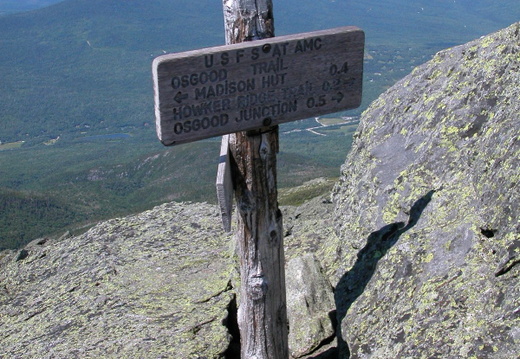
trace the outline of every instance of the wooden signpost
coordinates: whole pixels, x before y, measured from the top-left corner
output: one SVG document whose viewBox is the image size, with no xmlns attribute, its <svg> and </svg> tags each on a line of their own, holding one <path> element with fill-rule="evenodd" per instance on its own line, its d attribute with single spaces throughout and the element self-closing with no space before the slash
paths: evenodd
<svg viewBox="0 0 520 359">
<path fill-rule="evenodd" d="M 235 193 L 237 213 L 237 227 L 235 235 L 240 259 L 241 288 L 238 315 L 242 359 L 288 359 L 288 325 L 286 307 L 282 216 L 277 201 L 276 154 L 278 150 L 278 124 L 357 107 L 361 101 L 364 47 L 364 32 L 354 26 L 274 38 L 274 22 L 271 0 L 223 0 L 226 37 L 227 45 L 182 53 L 159 56 L 153 63 L 156 123 L 158 137 L 164 145 L 173 145 L 223 135 L 217 179 L 217 189 L 225 229 L 230 230 L 231 208 L 231 191 Z"/>
</svg>

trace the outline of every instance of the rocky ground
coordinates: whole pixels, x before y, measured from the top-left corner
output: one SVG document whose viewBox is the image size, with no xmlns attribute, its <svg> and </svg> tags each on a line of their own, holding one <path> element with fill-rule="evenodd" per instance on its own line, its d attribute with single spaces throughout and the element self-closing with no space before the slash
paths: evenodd
<svg viewBox="0 0 520 359">
<path fill-rule="evenodd" d="M 198 203 L 169 203 L 137 215 L 103 222 L 80 236 L 35 240 L 20 251 L 5 251 L 0 254 L 0 320 L 0 357 L 19 358 L 237 358 L 236 290 L 238 278 L 233 238 L 222 230 L 217 206 Z M 300 357 L 329 350 L 334 334 L 330 312 L 334 311 L 332 287 L 315 256 L 304 258 L 303 253 L 327 256 L 325 236 L 331 234 L 333 204 L 326 198 L 317 198 L 303 207 L 285 207 L 287 255 L 289 275 L 300 279 L 290 280 L 293 318 L 302 318 L 306 323 L 292 322 L 293 327 L 305 328 L 304 332 L 293 330 L 292 351 Z M 307 296 L 319 292 L 328 302 L 316 301 L 316 307 L 310 309 L 305 305 Z M 308 283 L 309 273 L 316 279 Z M 312 317 L 316 325 L 308 324 Z"/>
</svg>

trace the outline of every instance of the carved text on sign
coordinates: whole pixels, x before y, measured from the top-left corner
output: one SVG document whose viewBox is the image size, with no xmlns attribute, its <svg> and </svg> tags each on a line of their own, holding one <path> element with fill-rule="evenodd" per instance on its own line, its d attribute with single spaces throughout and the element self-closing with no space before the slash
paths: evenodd
<svg viewBox="0 0 520 359">
<path fill-rule="evenodd" d="M 154 60 L 153 67 L 157 129 L 159 139 L 167 146 L 235 132 L 254 129 L 358 107 L 361 101 L 364 45 L 364 32 L 354 26 L 335 29 L 268 39 L 161 56 Z"/>
</svg>

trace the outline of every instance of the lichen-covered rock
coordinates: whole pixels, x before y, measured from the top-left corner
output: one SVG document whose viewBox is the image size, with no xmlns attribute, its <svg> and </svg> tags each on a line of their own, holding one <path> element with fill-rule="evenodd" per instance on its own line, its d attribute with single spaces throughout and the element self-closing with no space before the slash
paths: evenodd
<svg viewBox="0 0 520 359">
<path fill-rule="evenodd" d="M 0 357 L 19 358 L 122 358 L 233 358 L 237 357 L 236 308 L 235 300 L 237 281 L 237 259 L 233 257 L 233 238 L 223 233 L 217 207 L 205 204 L 169 203 L 137 215 L 100 223 L 81 236 L 35 240 L 20 251 L 0 251 Z M 325 198 L 318 198 L 298 207 L 287 207 L 283 209 L 287 219 L 287 259 L 313 252 L 319 254 L 331 270 L 333 256 L 326 249 L 337 245 L 331 224 L 333 205 Z M 327 305 L 309 307 L 307 313 L 290 319 L 294 328 L 306 328 L 310 321 L 318 321 L 325 329 L 313 337 L 319 343 L 331 335 L 332 322 L 328 313 L 334 308 L 329 299 L 332 293 L 329 287 Z M 321 290 L 308 293 L 308 300 L 320 301 L 324 294 Z M 328 278 L 304 283 L 307 289 L 314 288 Z M 330 348 L 316 348 L 313 343 L 310 355 L 315 356 Z"/>
<path fill-rule="evenodd" d="M 225 323 L 228 317 L 228 308 L 234 296 L 228 285 L 234 265 L 229 249 L 229 239 L 223 235 L 218 211 L 215 206 L 203 204 L 170 203 L 138 215 L 101 223 L 83 235 L 58 241 L 36 240 L 19 253 L 3 252 L 0 262 L 0 357 L 15 358 L 218 358 L 223 356 L 230 344 L 230 335 Z"/>
<path fill-rule="evenodd" d="M 298 263 L 292 261 L 312 257 L 318 261 L 316 265 L 322 268 L 322 273 L 326 281 L 332 284 L 337 282 L 335 275 L 337 267 L 337 252 L 340 247 L 340 240 L 334 229 L 334 204 L 331 200 L 330 193 L 316 197 L 298 206 L 290 206 L 282 207 L 284 228 L 285 258 L 287 263 Z M 310 307 L 306 315 L 298 314 L 294 307 L 298 302 L 288 299 L 288 315 L 290 324 L 289 339 L 289 346 L 290 352 L 299 355 L 305 352 L 301 359 L 333 359 L 337 357 L 337 345 L 335 340 L 327 341 L 328 329 L 323 331 L 310 342 L 306 342 L 305 336 L 312 332 L 316 333 L 320 330 L 314 331 L 309 329 L 310 321 L 319 322 L 314 318 L 320 318 L 321 323 L 316 326 L 322 325 L 327 328 L 336 328 L 336 319 L 327 305 L 324 303 L 323 307 L 318 306 Z M 294 277 L 290 274 L 292 270 L 289 266 L 286 275 L 287 296 L 291 296 L 291 287 L 296 285 L 291 282 Z M 313 285 L 310 278 L 304 278 L 306 289 L 310 289 Z M 298 340 L 294 338 L 302 333 L 302 342 L 296 343 Z M 304 184 L 302 190 L 306 191 L 308 184 Z M 320 342 L 319 347 L 314 347 L 316 342 Z M 297 330 L 303 330 L 298 334 Z M 309 330 L 306 334 L 304 330 Z"/>
<path fill-rule="evenodd" d="M 340 246 L 340 240 L 334 229 L 334 205 L 330 199 L 330 193 L 312 199 L 299 206 L 290 206 L 282 208 L 283 216 L 283 221 L 285 236 L 284 240 L 286 261 L 312 253 L 318 258 L 321 265 L 330 281 L 334 280 L 337 267 L 337 251 Z"/>
<path fill-rule="evenodd" d="M 332 318 L 335 314 L 335 306 L 332 286 L 323 272 L 320 264 L 314 255 L 309 254 L 292 259 L 287 263 L 286 276 L 287 303 L 289 323 L 289 346 L 291 358 L 299 358 L 314 351 L 322 343 L 335 335 Z"/>
<path fill-rule="evenodd" d="M 470 43 L 440 52 L 431 61 L 417 68 L 376 100 L 364 114 L 351 152 L 342 170 L 342 176 L 334 194 L 338 234 L 342 241 L 337 278 L 336 299 L 340 324 L 340 346 L 342 357 L 361 358 L 510 358 L 518 356 L 520 345 L 520 226 L 519 222 L 520 136 L 520 23 Z"/>
</svg>

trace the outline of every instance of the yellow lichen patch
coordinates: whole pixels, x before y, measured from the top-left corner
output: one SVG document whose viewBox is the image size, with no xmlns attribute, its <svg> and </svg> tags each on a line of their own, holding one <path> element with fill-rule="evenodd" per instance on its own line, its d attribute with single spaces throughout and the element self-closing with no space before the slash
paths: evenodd
<svg viewBox="0 0 520 359">
<path fill-rule="evenodd" d="M 434 254 L 432 253 L 428 253 L 426 257 L 424 258 L 424 262 L 427 263 L 431 262 L 434 258 Z"/>
<path fill-rule="evenodd" d="M 497 42 L 496 38 L 493 36 L 485 36 L 480 43 L 480 45 L 482 48 L 486 48 L 493 44 L 493 43 Z"/>
</svg>

